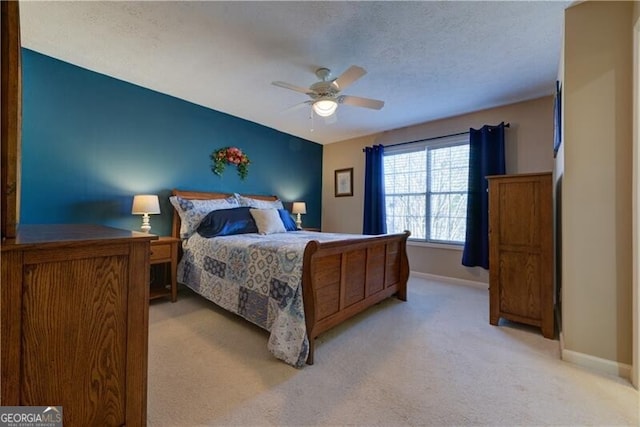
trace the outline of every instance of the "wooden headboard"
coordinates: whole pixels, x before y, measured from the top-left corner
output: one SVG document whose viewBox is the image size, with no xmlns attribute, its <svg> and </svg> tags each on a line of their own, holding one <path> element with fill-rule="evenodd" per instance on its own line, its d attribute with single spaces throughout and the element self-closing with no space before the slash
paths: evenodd
<svg viewBox="0 0 640 427">
<path fill-rule="evenodd" d="M 179 196 L 184 199 L 191 200 L 201 200 L 224 199 L 234 195 L 230 193 L 205 192 L 181 190 L 177 189 L 172 189 L 172 196 Z M 180 226 L 181 224 L 180 217 L 174 209 L 172 224 L 171 235 L 174 237 L 180 237 Z M 274 201 L 278 200 L 278 197 L 273 195 L 268 196 L 262 195 L 244 195 L 242 196 L 261 200 Z"/>
</svg>

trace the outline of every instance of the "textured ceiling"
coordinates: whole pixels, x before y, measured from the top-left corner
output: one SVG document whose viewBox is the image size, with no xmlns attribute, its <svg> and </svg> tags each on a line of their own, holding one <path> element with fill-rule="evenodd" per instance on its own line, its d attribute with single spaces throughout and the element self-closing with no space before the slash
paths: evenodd
<svg viewBox="0 0 640 427">
<path fill-rule="evenodd" d="M 239 2 L 20 2 L 22 46 L 101 73 L 323 144 L 553 94 L 561 48 L 563 11 L 571 3 L 565 1 L 461 2 Z M 277 80 L 305 87 L 317 81 L 314 71 L 319 67 L 329 67 L 335 78 L 351 65 L 359 65 L 369 72 L 342 93 L 384 100 L 386 105 L 379 111 L 340 104 L 335 124 L 314 117 L 311 121 L 309 108 L 287 109 L 308 99 L 304 94 L 270 85 Z"/>
</svg>

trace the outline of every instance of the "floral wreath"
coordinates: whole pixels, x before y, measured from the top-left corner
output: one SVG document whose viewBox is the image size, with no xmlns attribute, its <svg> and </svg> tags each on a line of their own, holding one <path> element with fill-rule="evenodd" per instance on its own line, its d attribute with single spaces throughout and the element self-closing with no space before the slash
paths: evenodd
<svg viewBox="0 0 640 427">
<path fill-rule="evenodd" d="M 227 164 L 236 166 L 237 168 L 238 174 L 243 181 L 248 173 L 248 168 L 250 161 L 247 155 L 242 152 L 243 151 L 236 147 L 225 147 L 211 153 L 210 157 L 213 163 L 211 169 L 214 174 L 221 176 Z"/>
</svg>

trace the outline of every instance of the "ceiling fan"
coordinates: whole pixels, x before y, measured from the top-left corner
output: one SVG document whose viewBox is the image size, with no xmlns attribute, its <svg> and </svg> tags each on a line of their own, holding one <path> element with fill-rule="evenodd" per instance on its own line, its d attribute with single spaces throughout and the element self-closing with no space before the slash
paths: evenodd
<svg viewBox="0 0 640 427">
<path fill-rule="evenodd" d="M 366 70 L 358 66 L 353 65 L 337 78 L 331 79 L 331 71 L 327 68 L 318 68 L 315 73 L 320 80 L 307 88 L 302 87 L 279 81 L 272 82 L 273 85 L 303 93 L 312 98 L 298 105 L 311 105 L 314 112 L 321 117 L 328 117 L 334 114 L 337 108 L 338 104 L 343 104 L 379 110 L 384 106 L 384 101 L 347 95 L 340 95 L 341 92 L 354 82 L 366 74 Z"/>
</svg>

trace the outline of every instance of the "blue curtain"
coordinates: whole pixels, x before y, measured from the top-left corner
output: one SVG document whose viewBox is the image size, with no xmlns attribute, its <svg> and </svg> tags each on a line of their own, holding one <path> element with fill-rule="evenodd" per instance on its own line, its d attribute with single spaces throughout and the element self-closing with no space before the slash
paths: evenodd
<svg viewBox="0 0 640 427">
<path fill-rule="evenodd" d="M 470 129 L 469 173 L 468 192 L 466 236 L 462 260 L 462 264 L 469 267 L 478 266 L 489 269 L 489 257 L 488 226 L 489 222 L 488 205 L 488 182 L 485 177 L 491 175 L 500 175 L 505 174 L 504 127 L 504 122 L 497 126 L 484 125 L 480 130 Z"/>
<path fill-rule="evenodd" d="M 365 183 L 363 234 L 371 235 L 386 234 L 386 224 L 385 201 L 383 160 L 384 152 L 384 145 L 375 145 L 364 149 L 366 157 Z"/>
</svg>

